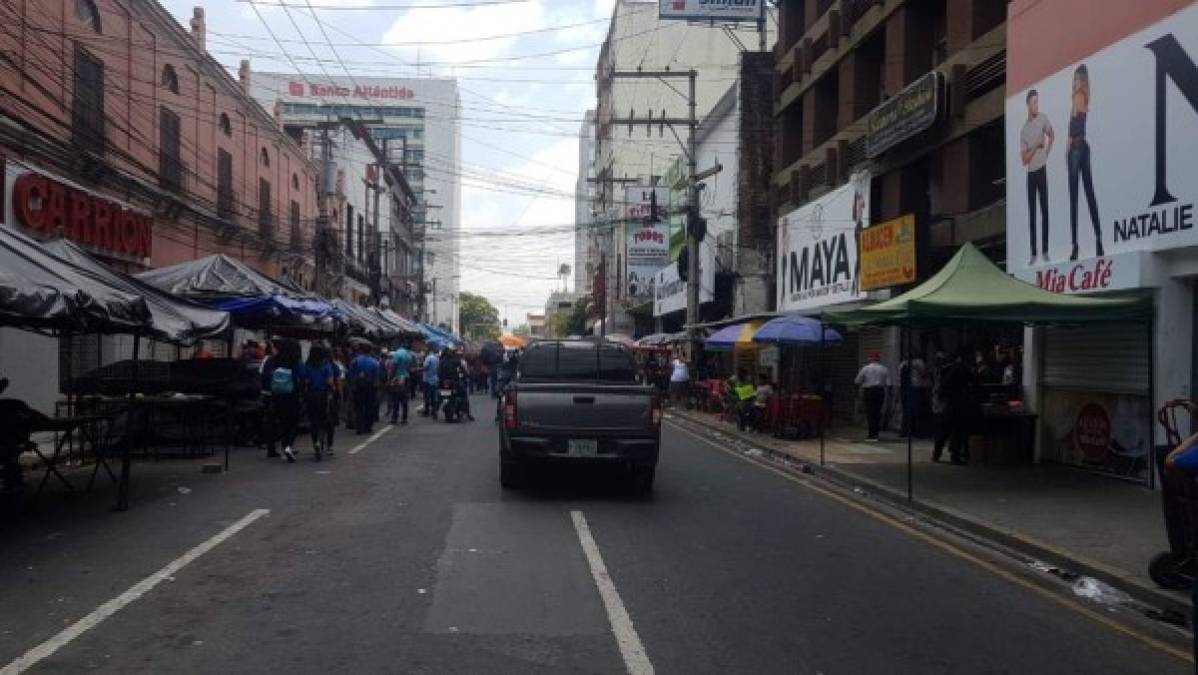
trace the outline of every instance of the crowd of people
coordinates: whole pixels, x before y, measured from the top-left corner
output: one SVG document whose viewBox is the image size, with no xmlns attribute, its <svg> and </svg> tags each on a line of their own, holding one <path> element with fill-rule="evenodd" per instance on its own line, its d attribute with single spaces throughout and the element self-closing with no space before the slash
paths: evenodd
<svg viewBox="0 0 1198 675">
<path fill-rule="evenodd" d="M 415 414 L 435 418 L 444 404 L 442 391 L 451 391 L 464 419 L 474 422 L 469 393 L 489 392 L 496 397 L 513 376 L 519 353 L 510 352 L 492 357 L 467 356 L 460 347 L 415 349 L 411 343 L 400 343 L 393 349 L 377 349 L 373 344 L 360 339 L 347 348 L 335 348 L 323 342 L 312 343 L 304 359 L 299 341 L 277 338 L 264 346 L 251 339 L 242 345 L 240 357 L 245 368 L 256 371 L 266 404 L 260 435 L 268 457 L 296 461 L 296 441 L 303 418 L 307 419 L 315 460 L 334 454 L 335 430 L 342 422 L 357 435 L 371 434 L 379 420 L 387 417 L 392 425 L 407 425 L 412 400 L 422 401 Z M 205 350 L 200 344 L 193 359 Z"/>
</svg>

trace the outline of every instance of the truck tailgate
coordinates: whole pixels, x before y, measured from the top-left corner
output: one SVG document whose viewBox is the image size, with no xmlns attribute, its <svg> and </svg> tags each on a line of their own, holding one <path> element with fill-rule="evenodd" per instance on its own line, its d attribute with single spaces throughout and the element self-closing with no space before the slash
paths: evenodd
<svg viewBox="0 0 1198 675">
<path fill-rule="evenodd" d="M 626 433 L 647 433 L 651 426 L 651 390 L 638 386 L 555 383 L 551 384 L 521 384 L 516 391 L 518 428 L 533 432 L 566 433 L 572 434 L 593 433 L 602 435 Z"/>
</svg>

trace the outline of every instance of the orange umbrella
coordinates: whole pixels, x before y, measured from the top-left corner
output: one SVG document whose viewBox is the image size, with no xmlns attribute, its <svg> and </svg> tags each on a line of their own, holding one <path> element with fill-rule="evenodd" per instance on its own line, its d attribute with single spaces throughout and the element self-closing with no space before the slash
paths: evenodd
<svg viewBox="0 0 1198 675">
<path fill-rule="evenodd" d="M 501 335 L 498 340 L 506 349 L 524 349 L 527 345 L 527 340 L 521 337 L 509 334 Z"/>
</svg>

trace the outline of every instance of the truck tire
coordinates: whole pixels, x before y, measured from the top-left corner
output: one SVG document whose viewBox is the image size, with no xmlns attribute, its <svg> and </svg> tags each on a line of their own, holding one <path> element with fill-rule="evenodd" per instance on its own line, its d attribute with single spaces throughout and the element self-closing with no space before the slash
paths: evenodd
<svg viewBox="0 0 1198 675">
<path fill-rule="evenodd" d="M 500 478 L 501 486 L 505 489 L 518 489 L 524 487 L 527 483 L 527 468 L 523 463 L 510 460 L 501 461 L 500 472 Z"/>
<path fill-rule="evenodd" d="M 640 496 L 647 496 L 652 493 L 655 476 L 655 466 L 633 467 L 629 477 L 629 487 L 632 494 Z"/>
</svg>

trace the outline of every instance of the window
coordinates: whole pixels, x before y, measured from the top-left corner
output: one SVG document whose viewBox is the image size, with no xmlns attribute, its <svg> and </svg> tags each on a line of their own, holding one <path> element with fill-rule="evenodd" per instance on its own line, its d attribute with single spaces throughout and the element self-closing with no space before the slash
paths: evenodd
<svg viewBox="0 0 1198 675">
<path fill-rule="evenodd" d="M 269 239 L 273 239 L 273 218 L 271 192 L 271 183 L 264 178 L 260 178 L 259 183 L 259 195 L 258 216 L 259 234 L 264 238 Z"/>
<path fill-rule="evenodd" d="M 222 133 L 227 137 L 231 137 L 232 132 L 230 118 L 226 113 L 221 113 L 219 120 L 219 126 Z"/>
<path fill-rule="evenodd" d="M 175 94 L 179 94 L 179 84 L 177 74 L 172 65 L 168 64 L 163 67 L 160 85 Z"/>
<path fill-rule="evenodd" d="M 74 0 L 74 9 L 76 17 L 82 24 L 90 28 L 97 33 L 102 33 L 102 25 L 100 15 L 93 0 Z"/>
<path fill-rule="evenodd" d="M 293 199 L 290 203 L 290 244 L 291 248 L 298 250 L 303 248 L 301 223 L 300 222 L 300 204 Z"/>
<path fill-rule="evenodd" d="M 233 215 L 233 159 L 230 153 L 222 149 L 217 150 L 217 211 L 218 217 L 227 219 Z"/>
<path fill-rule="evenodd" d="M 297 190 L 298 191 L 300 187 L 300 183 L 298 175 L 293 173 L 292 180 L 292 186 L 293 190 Z"/>
<path fill-rule="evenodd" d="M 164 107 L 160 109 L 159 172 L 160 186 L 171 191 L 180 191 L 182 187 L 182 163 L 180 157 L 180 119 L 175 113 Z"/>
<path fill-rule="evenodd" d="M 357 218 L 357 235 L 356 258 L 360 263 L 364 258 L 364 249 L 365 229 L 364 218 L 360 213 Z"/>
<path fill-rule="evenodd" d="M 74 58 L 74 92 L 72 104 L 72 139 L 77 148 L 100 155 L 104 154 L 106 142 L 105 135 L 104 92 L 104 67 L 103 62 L 95 58 L 85 49 L 76 44 Z"/>
<path fill-rule="evenodd" d="M 270 166 L 270 158 L 268 150 L 264 147 L 261 151 L 260 160 L 262 166 L 269 168 Z"/>
<path fill-rule="evenodd" d="M 354 209 L 351 204 L 346 211 L 346 225 L 345 227 L 346 235 L 345 239 L 346 243 L 346 249 L 345 253 L 348 258 L 352 258 L 354 251 Z"/>
</svg>

